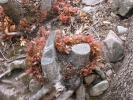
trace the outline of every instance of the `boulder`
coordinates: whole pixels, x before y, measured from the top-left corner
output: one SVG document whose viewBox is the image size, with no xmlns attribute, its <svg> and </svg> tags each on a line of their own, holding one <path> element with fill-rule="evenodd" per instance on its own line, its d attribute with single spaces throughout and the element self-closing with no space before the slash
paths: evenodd
<svg viewBox="0 0 133 100">
<path fill-rule="evenodd" d="M 132 15 L 133 13 L 133 1 L 131 0 L 113 0 L 112 7 L 111 8 L 114 13 L 119 15 L 123 17 L 128 17 Z"/>
<path fill-rule="evenodd" d="M 122 40 L 111 30 L 107 36 L 105 40 L 103 40 L 103 46 L 104 46 L 102 50 L 102 54 L 104 59 L 106 60 L 104 61 L 111 62 L 116 62 L 122 59 L 123 57 L 124 49 Z"/>
</svg>

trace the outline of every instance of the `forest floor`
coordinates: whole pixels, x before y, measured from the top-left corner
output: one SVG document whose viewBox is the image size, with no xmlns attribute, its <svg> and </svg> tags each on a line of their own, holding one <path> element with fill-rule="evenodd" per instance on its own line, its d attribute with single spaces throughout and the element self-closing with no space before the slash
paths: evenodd
<svg viewBox="0 0 133 100">
<path fill-rule="evenodd" d="M 94 10 L 88 13 L 79 13 L 84 16 L 79 22 L 79 20 L 76 16 L 76 18 L 71 18 L 71 21 L 69 25 L 63 24 L 59 21 L 55 19 L 49 20 L 45 22 L 46 29 L 60 29 L 63 33 L 67 35 L 76 34 L 92 34 L 96 37 L 94 38 L 98 40 L 101 42 L 105 39 L 108 34 L 110 30 L 114 31 L 120 39 L 124 42 L 125 42 L 128 31 L 124 33 L 119 33 L 117 27 L 118 26 L 122 26 L 126 28 L 129 28 L 129 26 L 131 19 L 132 15 L 130 18 L 125 18 L 125 19 L 118 16 L 111 11 L 111 0 L 106 1 L 108 2 L 103 2 L 99 4 L 92 6 L 88 6 L 93 8 L 92 9 Z M 2 32 L 0 32 L 0 73 L 2 73 L 6 70 L 2 67 L 2 62 L 7 61 L 11 56 L 12 58 L 12 54 L 16 56 L 20 56 L 19 55 L 25 48 L 26 47 L 21 48 L 18 46 L 20 42 L 19 41 L 19 40 L 15 42 L 11 40 L 12 41 L 9 41 L 3 40 L 2 36 Z M 85 7 L 89 7 L 80 2 L 76 4 L 75 4 L 71 2 L 71 4 L 79 9 L 81 9 Z M 117 64 L 111 65 L 116 66 L 120 66 L 121 65 L 121 61 L 120 63 L 118 62 Z M 118 67 L 115 69 L 113 70 L 117 70 Z M 17 44 L 17 48 L 16 46 Z M 116 72 L 118 71 L 115 71 Z"/>
</svg>

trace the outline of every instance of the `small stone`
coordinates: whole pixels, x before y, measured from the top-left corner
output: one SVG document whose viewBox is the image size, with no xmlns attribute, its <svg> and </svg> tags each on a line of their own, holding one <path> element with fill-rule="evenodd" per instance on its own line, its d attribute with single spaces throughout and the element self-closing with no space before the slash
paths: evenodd
<svg viewBox="0 0 133 100">
<path fill-rule="evenodd" d="M 122 26 L 117 26 L 117 29 L 120 34 L 128 32 L 126 31 L 129 29 Z"/>
<path fill-rule="evenodd" d="M 109 82 L 106 80 L 103 81 L 97 84 L 91 88 L 90 89 L 89 93 L 91 97 L 92 96 L 97 96 L 101 95 L 104 91 L 108 89 L 109 85 Z"/>
<path fill-rule="evenodd" d="M 88 85 L 92 83 L 90 82 L 93 82 L 95 80 L 96 76 L 95 74 L 91 74 L 89 75 L 84 78 L 84 82 Z"/>
<path fill-rule="evenodd" d="M 104 68 L 106 71 L 111 69 L 112 67 L 110 63 L 106 63 Z"/>
<path fill-rule="evenodd" d="M 82 0 L 82 3 L 88 5 L 95 5 L 104 1 L 105 0 Z"/>
<path fill-rule="evenodd" d="M 107 71 L 106 74 L 109 78 L 110 77 L 112 73 L 112 70 L 111 69 Z"/>
<path fill-rule="evenodd" d="M 92 7 L 88 6 L 81 9 L 81 10 L 87 13 L 93 12 L 95 8 L 96 7 Z"/>
<path fill-rule="evenodd" d="M 30 91 L 35 93 L 36 92 L 41 89 L 42 85 L 37 83 L 37 82 L 32 79 L 29 83 L 29 89 Z"/>
<path fill-rule="evenodd" d="M 101 82 L 102 81 L 104 80 L 98 75 L 97 75 L 96 79 L 91 83 L 93 86 Z"/>
<path fill-rule="evenodd" d="M 101 67 L 96 67 L 95 70 L 98 74 L 99 76 L 100 74 L 100 76 L 103 80 L 106 79 L 106 75 L 104 73 L 100 68 Z"/>
</svg>

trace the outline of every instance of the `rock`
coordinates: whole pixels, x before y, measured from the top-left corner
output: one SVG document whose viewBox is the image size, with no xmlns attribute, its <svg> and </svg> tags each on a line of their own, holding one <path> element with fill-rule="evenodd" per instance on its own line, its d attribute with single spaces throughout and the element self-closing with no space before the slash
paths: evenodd
<svg viewBox="0 0 133 100">
<path fill-rule="evenodd" d="M 95 74 L 91 74 L 89 75 L 84 78 L 84 82 L 88 85 L 90 85 L 92 81 L 93 82 L 95 80 L 96 76 Z"/>
<path fill-rule="evenodd" d="M 88 7 L 83 7 L 81 10 L 87 13 L 93 12 L 95 9 L 95 7 L 94 7 L 86 6 Z"/>
<path fill-rule="evenodd" d="M 104 46 L 102 50 L 102 55 L 105 60 L 105 61 L 110 62 L 116 62 L 122 59 L 123 57 L 124 49 L 122 40 L 111 30 L 104 41 L 103 42 L 103 46 Z"/>
<path fill-rule="evenodd" d="M 93 86 L 101 82 L 102 81 L 104 80 L 98 75 L 97 75 L 96 79 L 91 83 Z"/>
<path fill-rule="evenodd" d="M 89 94 L 87 92 L 85 95 L 85 100 L 90 100 Z"/>
<path fill-rule="evenodd" d="M 85 100 L 85 88 L 82 82 L 81 84 L 77 90 L 76 91 L 76 100 Z"/>
<path fill-rule="evenodd" d="M 112 7 L 111 8 L 114 13 L 124 17 L 130 17 L 133 13 L 133 1 L 131 0 L 113 0 Z"/>
<path fill-rule="evenodd" d="M 53 0 L 40 0 L 41 2 L 41 10 L 44 11 L 50 11 L 51 8 L 53 3 Z"/>
<path fill-rule="evenodd" d="M 100 75 L 100 76 L 103 80 L 106 79 L 106 75 L 104 73 L 100 68 L 101 67 L 96 67 L 95 70 L 98 75 Z"/>
<path fill-rule="evenodd" d="M 58 80 L 60 75 L 59 73 L 58 66 L 56 60 L 56 55 L 54 43 L 56 34 L 55 31 L 52 31 L 49 36 L 46 42 L 46 44 L 43 50 L 41 62 L 42 72 L 43 70 L 44 77 L 48 79 L 48 81 L 53 83 L 54 82 Z"/>
<path fill-rule="evenodd" d="M 29 89 L 30 91 L 35 93 L 36 92 L 41 89 L 42 85 L 37 83 L 37 82 L 32 79 L 31 81 L 30 79 L 29 85 Z"/>
<path fill-rule="evenodd" d="M 90 89 L 89 93 L 91 97 L 92 96 L 97 96 L 101 95 L 104 91 L 108 89 L 109 85 L 108 81 L 105 80 L 97 84 L 91 88 Z"/>
<path fill-rule="evenodd" d="M 107 71 L 106 74 L 109 78 L 112 74 L 113 73 L 111 69 Z"/>
<path fill-rule="evenodd" d="M 122 26 L 117 26 L 117 29 L 119 33 L 126 33 L 128 29 L 129 28 L 126 28 Z"/>
<path fill-rule="evenodd" d="M 106 63 L 104 68 L 106 71 L 111 69 L 112 67 L 110 63 Z"/>
<path fill-rule="evenodd" d="M 88 5 L 95 5 L 104 1 L 105 0 L 82 0 L 82 3 Z"/>
</svg>

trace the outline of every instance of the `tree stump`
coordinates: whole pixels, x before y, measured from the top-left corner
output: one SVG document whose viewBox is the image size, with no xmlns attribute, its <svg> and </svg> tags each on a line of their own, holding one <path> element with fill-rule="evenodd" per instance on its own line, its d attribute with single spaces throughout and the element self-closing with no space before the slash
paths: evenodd
<svg viewBox="0 0 133 100">
<path fill-rule="evenodd" d="M 65 85 L 67 90 L 69 90 L 65 92 L 59 97 L 61 98 L 56 100 L 66 100 L 70 98 L 70 96 L 74 93 L 72 92 L 76 92 L 76 100 L 85 100 L 85 90 L 83 86 L 83 80 L 81 76 L 77 73 L 75 71 L 74 75 L 72 75 L 70 79 L 64 80 L 64 87 Z M 70 54 L 69 58 L 73 66 L 77 69 L 79 69 L 85 65 L 87 61 L 89 61 L 90 50 L 90 46 L 86 43 L 80 43 L 82 44 L 77 44 L 72 47 L 72 50 Z M 68 96 L 64 96 L 64 97 L 63 99 L 63 95 L 67 94 L 66 95 Z"/>
<path fill-rule="evenodd" d="M 89 61 L 90 51 L 90 46 L 86 43 L 80 43 L 82 44 L 77 44 L 72 47 L 72 51 L 70 55 L 70 58 L 73 66 L 77 67 L 81 68 L 80 67 L 84 66 L 87 61 Z"/>
</svg>

